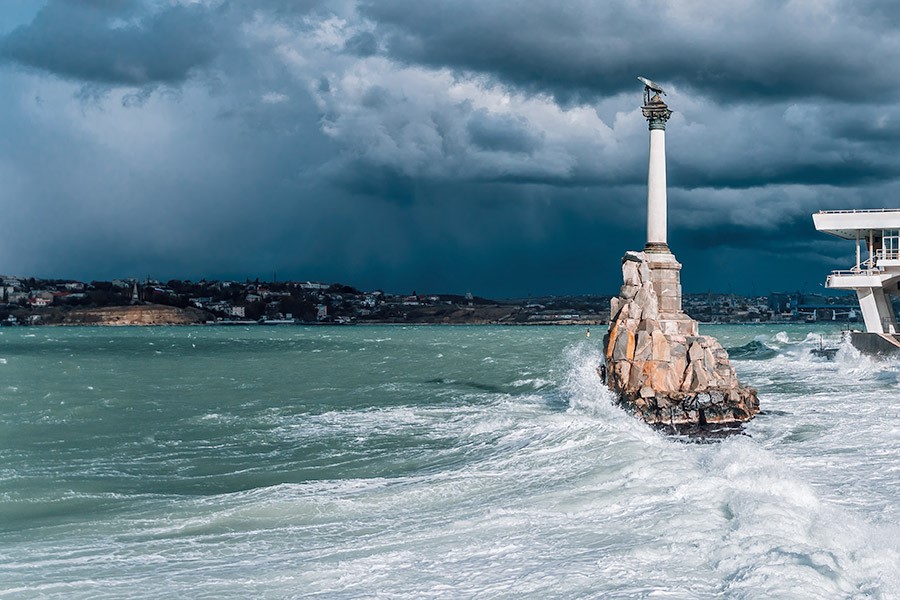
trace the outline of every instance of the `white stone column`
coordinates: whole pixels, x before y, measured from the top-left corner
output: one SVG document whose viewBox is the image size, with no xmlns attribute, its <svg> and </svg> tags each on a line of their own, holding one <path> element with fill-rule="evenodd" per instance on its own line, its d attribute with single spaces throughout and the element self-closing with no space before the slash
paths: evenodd
<svg viewBox="0 0 900 600">
<path fill-rule="evenodd" d="M 667 246 L 667 194 L 665 144 L 665 128 L 650 128 L 650 143 L 648 181 L 648 189 L 647 242 L 648 246 Z"/>
<path fill-rule="evenodd" d="M 649 124 L 649 154 L 647 208 L 647 240 L 644 249 L 650 271 L 650 277 L 658 298 L 660 316 L 662 321 L 672 321 L 673 328 L 677 328 L 679 321 L 688 319 L 682 314 L 682 298 L 679 272 L 681 267 L 667 245 L 667 195 L 665 137 L 666 124 L 672 113 L 661 99 L 659 90 L 651 97 L 650 93 L 656 89 L 648 86 L 645 90 L 642 112 Z"/>
<path fill-rule="evenodd" d="M 658 93 L 651 99 L 648 92 L 641 110 L 648 122 L 650 133 L 650 145 L 648 175 L 647 241 L 644 252 L 670 254 L 667 244 L 667 197 L 665 135 L 666 124 L 672 113 L 661 99 Z"/>
</svg>

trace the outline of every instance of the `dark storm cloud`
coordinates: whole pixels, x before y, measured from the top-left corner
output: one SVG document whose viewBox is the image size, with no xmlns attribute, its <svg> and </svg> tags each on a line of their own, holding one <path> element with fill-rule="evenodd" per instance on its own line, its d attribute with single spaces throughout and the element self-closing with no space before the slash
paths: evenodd
<svg viewBox="0 0 900 600">
<path fill-rule="evenodd" d="M 477 0 L 440 0 L 424 3 L 413 0 L 379 0 L 365 2 L 363 12 L 382 26 L 390 53 L 404 61 L 490 73 L 518 86 L 550 92 L 565 101 L 596 97 L 634 89 L 635 74 L 645 74 L 692 88 L 704 94 L 732 100 L 736 98 L 771 99 L 825 97 L 847 100 L 875 99 L 898 93 L 900 82 L 886 66 L 899 57 L 896 10 L 888 3 L 870 3 L 890 17 L 884 20 L 870 18 L 853 3 L 839 3 L 826 8 L 816 3 L 772 1 L 736 4 L 728 3 L 614 2 L 579 0 L 562 5 L 521 0 L 500 3 Z"/>
<path fill-rule="evenodd" d="M 416 201 L 418 188 L 416 179 L 399 171 L 395 168 L 373 165 L 365 161 L 360 161 L 342 164 L 340 170 L 334 173 L 335 183 L 351 194 L 360 195 L 402 205 L 411 205 Z"/>
<path fill-rule="evenodd" d="M 829 115 L 829 120 L 826 126 L 831 136 L 864 143 L 873 149 L 877 147 L 870 144 L 894 144 L 900 140 L 900 108 L 895 105 L 876 105 L 874 106 L 857 106 L 850 110 L 846 110 L 837 114 Z M 891 152 L 889 148 L 878 148 L 879 151 Z"/>
<path fill-rule="evenodd" d="M 157 83 L 173 84 L 183 82 L 193 69 L 207 65 L 216 54 L 215 32 L 207 9 L 201 6 L 168 5 L 157 11 L 149 11 L 136 0 L 51 0 L 37 15 L 31 23 L 15 29 L 0 44 L 0 53 L 7 59 L 63 77 L 85 82 L 139 86 Z"/>
<path fill-rule="evenodd" d="M 540 143 L 539 138 L 529 130 L 526 120 L 508 115 L 500 116 L 492 116 L 487 111 L 481 110 L 476 112 L 468 122 L 467 129 L 472 143 L 485 150 L 503 151 L 517 153 L 531 153 Z"/>
<path fill-rule="evenodd" d="M 346 51 L 356 55 L 364 57 L 374 55 L 378 50 L 378 42 L 376 36 L 371 32 L 366 31 L 357 34 L 348 39 L 344 46 Z"/>
<path fill-rule="evenodd" d="M 761 165 L 752 163 L 734 166 L 726 171 L 711 172 L 701 164 L 692 163 L 680 158 L 670 161 L 670 170 L 673 174 L 669 181 L 670 185 L 691 189 L 706 187 L 743 189 L 757 187 L 761 185 L 794 184 L 826 185 L 848 187 L 895 179 L 900 175 L 900 165 L 895 161 L 873 155 L 865 156 L 838 156 L 814 162 L 799 161 L 794 163 Z"/>
<path fill-rule="evenodd" d="M 351 0 L 51 0 L 4 30 L 0 51 L 6 63 L 0 89 L 7 110 L 0 114 L 0 194 L 9 234 L 0 239 L 0 270 L 52 276 L 267 277 L 313 278 L 400 291 L 423 289 L 498 295 L 613 291 L 619 286 L 619 256 L 644 242 L 648 127 L 639 113 L 641 73 L 666 86 L 674 113 L 667 134 L 670 241 L 684 264 L 685 289 L 791 288 L 799 271 L 824 274 L 843 265 L 844 245 L 814 232 L 809 215 L 819 209 L 882 206 L 900 196 L 900 171 L 892 157 L 900 132 L 899 80 L 888 66 L 899 60 L 898 9 L 888 3 L 824 3 L 595 2 Z"/>
</svg>

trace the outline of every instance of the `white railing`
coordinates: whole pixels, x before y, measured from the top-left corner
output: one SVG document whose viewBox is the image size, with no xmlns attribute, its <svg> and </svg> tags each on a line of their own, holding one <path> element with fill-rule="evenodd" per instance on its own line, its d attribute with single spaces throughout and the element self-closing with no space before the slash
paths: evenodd
<svg viewBox="0 0 900 600">
<path fill-rule="evenodd" d="M 876 264 L 881 260 L 900 260 L 900 250 L 886 250 L 882 249 L 876 251 L 874 258 L 870 258 L 856 265 L 848 270 L 833 270 L 830 274 L 838 276 L 869 275 L 880 273 L 884 270 Z"/>
<path fill-rule="evenodd" d="M 865 260 L 848 270 L 833 270 L 831 274 L 843 276 L 866 274 L 867 275 L 879 271 L 876 265 L 876 259 L 870 258 Z"/>
<path fill-rule="evenodd" d="M 841 214 L 864 213 L 898 212 L 900 212 L 900 208 L 883 208 L 879 209 L 860 209 L 838 210 L 820 210 L 818 214 Z"/>
</svg>

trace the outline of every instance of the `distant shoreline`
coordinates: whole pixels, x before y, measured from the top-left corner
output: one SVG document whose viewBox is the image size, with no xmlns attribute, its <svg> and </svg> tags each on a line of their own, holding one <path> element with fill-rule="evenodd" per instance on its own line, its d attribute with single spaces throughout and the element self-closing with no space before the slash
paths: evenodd
<svg viewBox="0 0 900 600">
<path fill-rule="evenodd" d="M 609 320 L 611 295 L 541 296 L 496 300 L 473 294 L 394 294 L 380 290 L 364 291 L 343 284 L 293 281 L 284 282 L 188 281 L 122 280 L 85 282 L 0 276 L 0 325 L 72 325 L 115 326 L 209 324 L 225 326 L 291 324 L 315 325 L 332 324 L 460 324 L 605 326 Z M 855 323 L 859 315 L 856 299 L 796 293 L 772 293 L 766 296 L 745 297 L 710 293 L 683 295 L 683 310 L 700 323 L 790 323 L 832 320 Z"/>
<path fill-rule="evenodd" d="M 598 327 L 598 332 L 606 330 L 608 322 L 584 322 L 564 321 L 542 322 L 507 322 L 499 323 L 485 322 L 481 323 L 463 322 L 418 322 L 372 321 L 345 323 L 321 322 L 270 323 L 257 321 L 237 322 L 222 322 L 208 321 L 191 323 L 177 322 L 136 323 L 98 322 L 43 323 L 15 326 L 25 328 L 65 328 L 96 327 L 112 328 L 135 327 L 209 327 L 213 328 L 246 327 L 305 327 L 328 328 L 363 327 L 389 326 L 394 327 L 457 327 L 462 326 L 485 327 L 576 327 L 583 328 Z M 734 321 L 732 322 L 700 322 L 700 326 L 774 326 L 778 325 L 807 326 L 812 327 L 818 325 L 829 324 L 847 326 L 847 323 L 827 321 L 812 322 L 796 321 L 745 322 Z"/>
<path fill-rule="evenodd" d="M 514 308 L 495 305 L 457 307 L 442 311 L 426 308 L 410 311 L 402 316 L 392 315 L 382 319 L 342 317 L 318 321 L 284 318 L 255 320 L 223 319 L 206 310 L 193 307 L 178 307 L 161 304 L 135 304 L 137 305 L 84 308 L 50 307 L 19 311 L 16 322 L 3 321 L 3 325 L 38 326 L 87 326 L 110 327 L 135 326 L 176 326 L 183 325 L 232 327 L 237 326 L 331 326 L 340 327 L 350 325 L 457 325 L 568 326 L 605 328 L 609 322 L 605 314 L 589 315 L 553 315 L 522 314 Z M 794 325 L 798 324 L 817 325 L 828 323 L 850 325 L 845 321 L 817 321 L 791 320 L 763 321 L 732 319 L 725 321 L 698 321 L 703 325 Z"/>
</svg>

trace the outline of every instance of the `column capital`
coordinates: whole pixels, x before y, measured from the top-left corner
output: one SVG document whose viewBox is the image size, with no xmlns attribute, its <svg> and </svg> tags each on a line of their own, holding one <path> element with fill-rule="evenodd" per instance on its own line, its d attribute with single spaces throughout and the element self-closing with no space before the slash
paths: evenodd
<svg viewBox="0 0 900 600">
<path fill-rule="evenodd" d="M 668 109 L 667 105 L 660 99 L 659 94 L 657 94 L 642 106 L 642 114 L 648 121 L 649 129 L 665 130 L 666 123 L 672 114 L 672 111 Z"/>
</svg>

